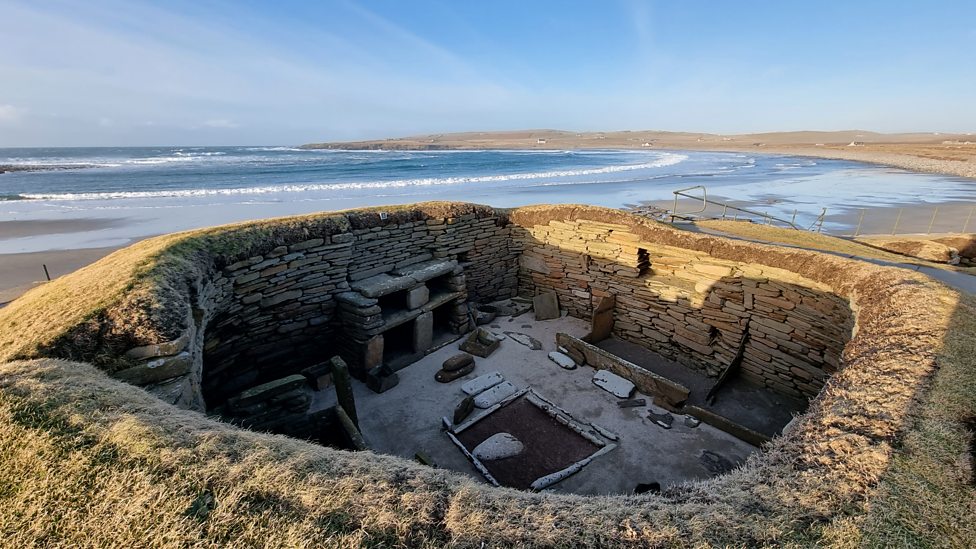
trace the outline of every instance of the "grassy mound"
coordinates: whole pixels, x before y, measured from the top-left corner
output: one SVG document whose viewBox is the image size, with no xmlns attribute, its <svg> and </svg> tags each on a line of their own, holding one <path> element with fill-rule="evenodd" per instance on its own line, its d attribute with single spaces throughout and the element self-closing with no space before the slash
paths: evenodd
<svg viewBox="0 0 976 549">
<path fill-rule="evenodd" d="M 713 256 L 786 268 L 827 285 L 853 302 L 858 327 L 845 352 L 845 367 L 834 375 L 795 426 L 731 473 L 707 480 L 668 487 L 661 495 L 590 497 L 489 488 L 455 473 L 428 468 L 393 457 L 334 450 L 280 436 L 252 433 L 166 404 L 88 364 L 48 358 L 78 355 L 109 370 L 117 347 L 162 341 L 185 321 L 192 281 L 234 261 L 289 242 L 373 223 L 374 211 L 327 214 L 210 229 L 148 240 L 29 293 L 0 312 L 0 366 L 0 529 L 8 546 L 363 546 L 472 547 L 495 546 L 738 546 L 976 546 L 973 428 L 976 423 L 976 302 L 922 276 L 812 252 L 680 232 L 652 222 L 601 208 L 563 206 L 523 208 L 510 212 L 513 223 L 582 218 L 627 224 L 645 240 L 696 249 Z M 396 210 L 405 219 L 457 211 L 463 206 L 434 204 Z"/>
</svg>

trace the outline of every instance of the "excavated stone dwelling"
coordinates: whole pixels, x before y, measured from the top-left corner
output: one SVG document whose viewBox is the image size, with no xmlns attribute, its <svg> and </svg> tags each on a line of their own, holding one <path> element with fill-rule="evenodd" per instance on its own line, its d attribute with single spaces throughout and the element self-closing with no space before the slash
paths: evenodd
<svg viewBox="0 0 976 549">
<path fill-rule="evenodd" d="M 342 410 L 342 395 L 337 406 L 313 411 L 309 387 L 325 391 L 345 373 L 332 371 L 338 356 L 350 375 L 378 391 L 390 390 L 393 373 L 474 329 L 471 305 L 553 292 L 567 315 L 593 323 L 592 332 L 580 338 L 561 333 L 556 343 L 583 365 L 621 375 L 662 409 L 693 416 L 758 446 L 784 426 L 782 421 L 770 432 L 761 433 L 705 405 L 706 389 L 734 377 L 793 403 L 799 413 L 837 369 L 855 323 L 850 302 L 825 284 L 799 275 L 782 262 L 768 266 L 762 253 L 683 233 L 614 210 L 568 206 L 541 206 L 502 211 L 480 206 L 452 204 L 393 210 L 352 211 L 284 234 L 247 257 L 211 256 L 212 266 L 198 279 L 188 281 L 183 327 L 172 341 L 129 349 L 128 367 L 114 374 L 180 406 L 209 412 L 233 423 L 348 448 L 362 447 L 361 435 L 349 426 L 369 410 Z M 635 349 L 663 358 L 672 365 L 663 370 L 621 357 Z"/>
</svg>

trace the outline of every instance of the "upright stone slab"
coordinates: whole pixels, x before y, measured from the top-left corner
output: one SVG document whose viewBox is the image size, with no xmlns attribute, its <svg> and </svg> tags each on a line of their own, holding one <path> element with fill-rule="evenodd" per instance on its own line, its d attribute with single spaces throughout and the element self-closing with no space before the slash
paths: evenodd
<svg viewBox="0 0 976 549">
<path fill-rule="evenodd" d="M 615 304 L 615 296 L 611 295 L 602 298 L 600 302 L 593 312 L 591 320 L 591 329 L 590 334 L 584 339 L 589 343 L 596 343 L 605 339 L 611 335 L 614 322 L 613 315 Z"/>
<path fill-rule="evenodd" d="M 347 364 L 338 356 L 334 356 L 331 360 L 333 377 L 338 403 L 343 409 L 353 423 L 358 427 L 358 418 L 353 390 L 352 383 Z"/>
<path fill-rule="evenodd" d="M 428 302 L 430 295 L 428 287 L 423 284 L 411 289 L 406 292 L 406 305 L 408 309 L 413 310 L 418 309 Z"/>
<path fill-rule="evenodd" d="M 384 339 L 382 335 L 378 335 L 368 339 L 364 347 L 364 353 L 363 358 L 364 370 L 367 371 L 382 365 L 383 361 L 384 347 Z"/>
<path fill-rule="evenodd" d="M 545 292 L 536 296 L 533 300 L 533 305 L 536 320 L 547 320 L 560 318 L 560 314 L 557 295 L 553 292 Z"/>
<path fill-rule="evenodd" d="M 433 312 L 426 312 L 421 314 L 415 319 L 413 337 L 413 348 L 416 353 L 424 353 L 433 346 Z"/>
</svg>

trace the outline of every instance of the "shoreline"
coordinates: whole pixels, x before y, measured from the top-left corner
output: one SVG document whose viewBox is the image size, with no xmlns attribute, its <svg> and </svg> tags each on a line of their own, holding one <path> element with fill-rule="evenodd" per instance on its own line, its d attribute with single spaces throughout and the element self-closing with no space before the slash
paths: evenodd
<svg viewBox="0 0 976 549">
<path fill-rule="evenodd" d="M 125 246 L 90 248 L 7 254 L 0 255 L 0 307 L 4 306 L 32 288 L 45 283 L 45 264 L 52 279 L 71 273 L 96 261 Z"/>
<path fill-rule="evenodd" d="M 690 149 L 695 150 L 715 152 L 752 152 L 760 154 L 778 154 L 810 158 L 816 158 L 832 160 L 844 160 L 902 169 L 918 173 L 951 176 L 976 180 L 976 163 L 934 159 L 903 154 L 887 153 L 872 150 L 864 151 L 853 148 L 849 151 L 835 148 L 794 148 L 779 146 L 750 149 L 729 147 L 724 149 L 720 147 L 697 149 Z"/>
<path fill-rule="evenodd" d="M 976 180 L 976 136 L 969 134 L 881 134 L 858 130 L 826 132 L 814 131 L 724 135 L 703 133 L 651 131 L 577 132 L 552 130 L 522 130 L 503 132 L 466 132 L 347 142 L 310 143 L 300 146 L 306 149 L 377 150 L 493 150 L 504 149 L 543 150 L 583 150 L 588 149 L 723 152 L 768 154 L 851 161 L 898 168 L 920 173 L 950 176 Z"/>
<path fill-rule="evenodd" d="M 0 307 L 4 306 L 29 290 L 45 282 L 43 265 L 47 265 L 52 279 L 68 274 L 149 236 L 132 238 L 124 245 L 87 248 L 77 248 L 0 254 Z M 878 235 L 883 236 L 888 234 L 896 219 L 900 219 L 902 229 L 925 228 L 932 214 L 932 205 L 921 203 L 904 206 L 893 206 L 875 209 L 872 216 L 865 218 L 860 236 Z M 952 202 L 950 211 L 945 205 L 938 206 L 946 213 L 935 226 L 933 233 L 955 234 L 968 211 L 976 207 L 968 203 Z M 0 222 L 0 227 L 10 234 L 29 232 L 36 235 L 45 235 L 52 226 L 33 220 Z M 838 214 L 847 223 L 853 225 L 857 223 L 857 209 Z M 85 232 L 89 223 L 101 221 L 80 219 L 73 228 L 78 232 Z M 671 207 L 671 201 L 643 201 L 643 206 Z M 736 201 L 740 206 L 756 208 L 761 207 L 760 203 Z M 912 233 L 900 229 L 898 235 L 919 235 L 925 232 Z M 721 208 L 715 208 L 708 211 L 718 217 L 721 213 Z M 120 218 L 111 221 L 113 225 L 131 220 Z M 970 230 L 976 229 L 976 216 L 969 225 Z M 59 232 L 66 227 L 62 223 L 56 223 Z M 620 210 L 633 212 L 632 208 L 621 206 Z M 908 215 L 900 215 L 899 210 Z"/>
</svg>

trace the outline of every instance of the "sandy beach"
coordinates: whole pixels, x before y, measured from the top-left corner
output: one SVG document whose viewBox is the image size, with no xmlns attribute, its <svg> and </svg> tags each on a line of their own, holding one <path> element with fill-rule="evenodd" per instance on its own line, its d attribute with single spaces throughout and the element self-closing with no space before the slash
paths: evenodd
<svg viewBox="0 0 976 549">
<path fill-rule="evenodd" d="M 119 248 L 110 247 L 108 248 L 89 248 L 70 250 L 60 250 L 30 253 L 0 255 L 0 306 L 4 305 L 39 284 L 43 284 L 46 279 L 44 269 L 45 264 L 52 279 L 72 272 L 98 260 Z"/>
<path fill-rule="evenodd" d="M 728 135 L 648 131 L 596 132 L 573 132 L 550 130 L 528 130 L 505 132 L 477 132 L 429 135 L 368 141 L 309 144 L 305 148 L 388 150 L 490 150 L 509 149 L 542 150 L 592 149 L 725 151 L 793 155 L 874 163 L 915 171 L 976 179 L 976 138 L 969 135 L 911 134 L 882 134 L 860 131 L 832 132 L 794 132 Z M 103 257 L 120 246 L 83 247 L 69 238 L 83 233 L 93 234 L 112 229 L 124 240 L 138 235 L 126 229 L 142 219 L 123 217 L 106 218 L 0 220 L 0 240 L 12 241 L 37 236 L 58 240 L 67 250 L 51 250 L 33 253 L 12 253 L 0 255 L 0 306 L 45 280 L 43 265 L 47 265 L 52 278 L 66 274 Z M 896 229 L 898 233 L 959 232 L 976 227 L 976 219 L 972 219 L 973 203 L 959 201 L 936 204 L 917 204 L 872 208 L 863 219 L 858 219 L 859 211 L 855 209 L 831 213 L 851 228 L 861 224 L 859 234 L 889 234 Z M 761 211 L 770 204 L 714 196 L 740 206 Z M 182 215 L 211 216 L 211 208 L 198 208 L 195 214 L 185 209 Z M 673 202 L 657 200 L 644 202 L 664 209 L 670 209 Z M 264 205 L 265 217 L 291 213 L 268 209 L 276 206 Z M 694 210 L 696 206 L 693 199 L 684 199 L 680 209 Z M 714 217 L 722 217 L 721 208 L 711 207 L 706 213 Z M 201 219 L 196 226 L 208 224 Z"/>
<path fill-rule="evenodd" d="M 502 132 L 474 132 L 427 135 L 367 141 L 307 144 L 306 148 L 408 150 L 497 149 L 669 149 L 767 153 L 847 160 L 892 166 L 913 171 L 949 175 L 976 179 L 976 135 L 931 133 L 886 134 L 857 130 L 824 132 L 808 131 L 721 135 L 704 133 L 648 131 L 575 132 L 551 130 L 526 130 Z"/>
</svg>

